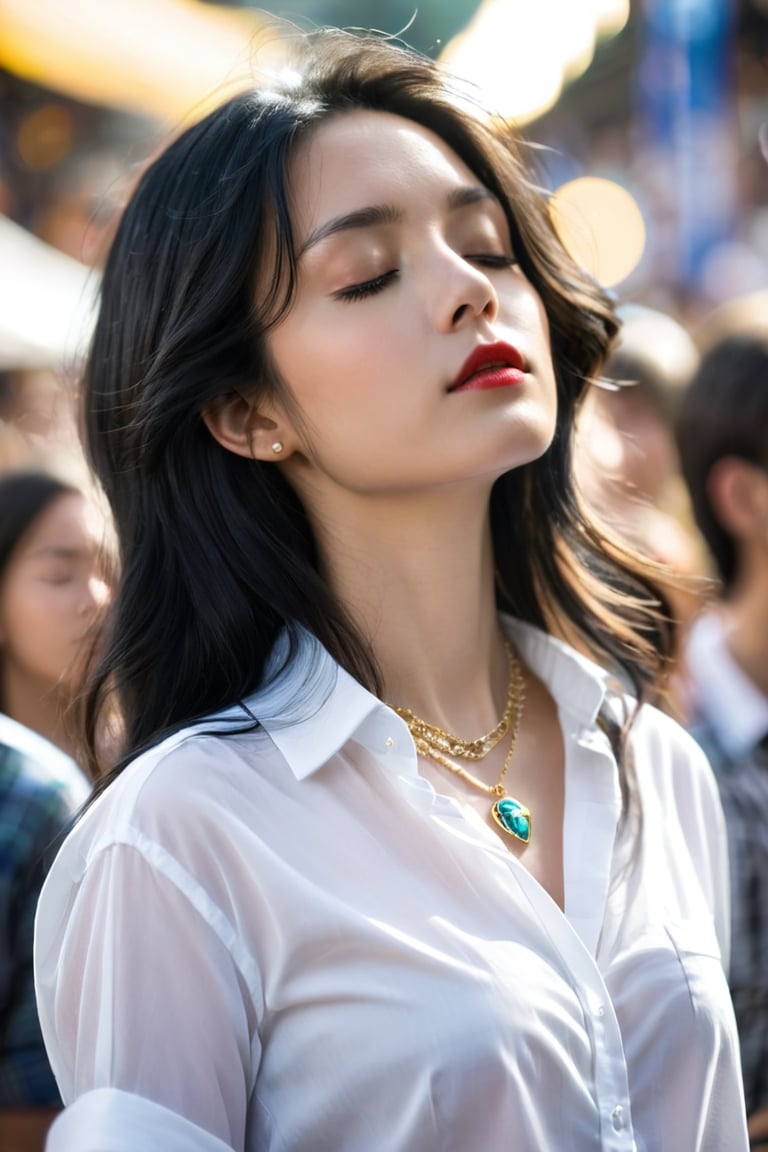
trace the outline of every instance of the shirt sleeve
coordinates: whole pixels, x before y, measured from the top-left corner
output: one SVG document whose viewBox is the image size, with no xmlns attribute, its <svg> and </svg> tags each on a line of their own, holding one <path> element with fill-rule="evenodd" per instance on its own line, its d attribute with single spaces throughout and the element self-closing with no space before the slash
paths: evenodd
<svg viewBox="0 0 768 1152">
<path fill-rule="evenodd" d="M 229 1152 L 230 1146 L 177 1114 L 151 1101 L 113 1089 L 96 1089 L 81 1096 L 55 1121 L 48 1135 L 45 1152 L 102 1152 L 106 1146 L 113 1152 L 134 1152 L 138 1149 L 162 1148 L 164 1152 Z"/>
<path fill-rule="evenodd" d="M 731 908 L 728 840 L 725 816 L 715 776 L 705 753 L 694 739 L 669 718 L 665 717 L 666 725 L 673 736 L 677 760 L 674 779 L 677 798 L 676 809 L 701 887 L 710 909 L 725 971 L 729 971 L 731 944 Z"/>
<path fill-rule="evenodd" d="M 698 888 L 711 918 L 725 972 L 729 970 L 731 943 L 731 910 L 728 842 L 726 823 L 715 774 L 705 753 L 692 736 L 673 718 L 650 705 L 643 705 L 631 730 L 638 779 L 643 795 L 646 790 L 652 799 L 651 810 L 659 806 L 665 821 L 676 823 L 684 852 L 689 860 L 689 882 Z"/>
<path fill-rule="evenodd" d="M 64 883 L 45 892 L 38 914 L 36 952 L 37 988 L 43 1032 L 62 1095 L 67 1106 L 98 1089 L 118 1089 L 120 1107 L 101 1111 L 99 1152 L 121 1151 L 134 1114 L 143 1152 L 166 1152 L 173 1146 L 162 1135 L 167 1126 L 140 1125 L 151 1103 L 168 1111 L 188 1133 L 183 1148 L 206 1150 L 222 1145 L 237 1150 L 244 1148 L 247 1107 L 259 1059 L 257 1032 L 248 982 L 236 960 L 236 930 L 192 876 L 159 845 L 137 836 L 133 843 L 114 843 L 95 853 L 77 884 L 70 887 L 64 874 L 51 877 Z M 67 1152 L 87 1152 L 92 1147 L 81 1128 L 61 1119 Z"/>
<path fill-rule="evenodd" d="M 715 861 L 714 893 L 714 902 L 715 906 L 714 921 L 722 958 L 723 967 L 727 975 L 730 968 L 732 937 L 730 873 L 726 826 L 719 798 L 716 797 L 719 817 L 717 839 L 713 853 Z"/>
</svg>

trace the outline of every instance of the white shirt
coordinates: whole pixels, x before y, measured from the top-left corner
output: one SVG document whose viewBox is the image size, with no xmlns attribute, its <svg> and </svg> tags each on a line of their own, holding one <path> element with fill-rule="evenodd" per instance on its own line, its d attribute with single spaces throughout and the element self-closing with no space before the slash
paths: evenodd
<svg viewBox="0 0 768 1152">
<path fill-rule="evenodd" d="M 293 664 L 274 690 L 247 701 L 264 726 L 239 736 L 183 731 L 134 761 L 72 831 L 50 874 L 39 905 L 36 956 L 40 1015 L 53 1067 L 68 1109 L 53 1127 L 48 1152 L 440 1152 L 698 1152 L 736 1152 L 747 1147 L 736 1034 L 720 953 L 727 948 L 727 866 L 722 812 L 708 764 L 682 728 L 649 706 L 640 710 L 632 740 L 644 813 L 635 848 L 619 829 L 621 806 L 617 769 L 606 738 L 593 722 L 605 696 L 618 717 L 623 706 L 601 671 L 574 651 L 533 629 L 505 621 L 524 660 L 546 682 L 557 703 L 566 747 L 564 843 L 565 914 L 473 810 L 438 792 L 419 773 L 412 738 L 400 718 L 315 648 L 309 685 L 301 683 L 306 660 Z M 285 719 L 285 702 L 314 691 L 310 715 Z M 234 711 L 207 729 L 230 725 Z"/>
<path fill-rule="evenodd" d="M 727 756 L 734 760 L 745 757 L 768 732 L 768 700 L 732 656 L 727 641 L 727 630 L 721 617 L 716 612 L 704 612 L 697 617 L 690 628 L 685 651 L 686 675 L 685 690 L 693 707 L 705 717 Z"/>
</svg>

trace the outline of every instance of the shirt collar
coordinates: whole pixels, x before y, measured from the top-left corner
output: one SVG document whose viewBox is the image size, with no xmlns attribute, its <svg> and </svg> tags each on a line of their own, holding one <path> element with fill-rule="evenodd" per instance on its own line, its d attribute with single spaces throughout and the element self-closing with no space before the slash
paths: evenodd
<svg viewBox="0 0 768 1152">
<path fill-rule="evenodd" d="M 268 688 L 256 692 L 244 702 L 278 748 L 297 779 L 302 780 L 315 773 L 352 738 L 377 755 L 386 754 L 397 760 L 400 771 L 418 773 L 411 735 L 400 717 L 338 665 L 319 641 L 308 633 L 301 633 L 293 659 L 285 664 L 285 638 L 280 639 L 281 651 L 274 663 L 283 665 L 279 676 Z M 584 725 L 593 724 L 606 694 L 608 677 L 602 669 L 568 645 L 530 625 L 506 616 L 501 617 L 502 627 L 532 671 L 547 685 L 559 708 Z M 225 713 L 243 719 L 242 707 Z M 296 709 L 296 700 L 303 701 L 300 712 Z M 292 701 L 292 707 L 285 711 L 285 701 Z"/>
<path fill-rule="evenodd" d="M 517 619 L 501 615 L 501 625 L 524 661 L 545 684 L 561 710 L 569 714 L 578 722 L 584 725 L 593 724 L 601 708 L 611 681 L 610 675 L 593 661 L 563 641 Z"/>
<path fill-rule="evenodd" d="M 395 732 L 399 730 L 400 743 L 406 742 L 410 735 L 403 721 L 398 716 L 343 669 L 337 665 L 323 648 L 322 653 L 335 672 L 335 683 L 330 693 L 314 712 L 302 719 L 286 722 L 278 718 L 265 718 L 262 725 L 287 762 L 297 779 L 302 780 L 316 771 L 354 737 L 361 743 L 377 751 L 386 743 L 387 736 L 381 736 L 382 730 L 388 725 L 393 733 L 390 739 L 394 742 Z M 258 716 L 258 701 L 251 705 Z"/>
<path fill-rule="evenodd" d="M 694 708 L 703 714 L 725 752 L 730 758 L 737 758 L 747 754 L 768 732 L 768 701 L 734 659 L 727 644 L 726 631 L 722 621 L 715 613 L 707 612 L 699 617 L 691 627 L 687 644 L 686 661 L 693 686 Z"/>
</svg>

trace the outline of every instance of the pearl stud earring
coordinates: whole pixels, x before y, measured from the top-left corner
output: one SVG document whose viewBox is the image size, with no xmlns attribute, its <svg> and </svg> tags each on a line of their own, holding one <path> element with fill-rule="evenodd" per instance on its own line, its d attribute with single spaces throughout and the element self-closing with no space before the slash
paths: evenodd
<svg viewBox="0 0 768 1152">
<path fill-rule="evenodd" d="M 275 441 L 271 446 L 273 453 L 278 454 L 283 451 L 283 444 L 279 441 Z"/>
</svg>

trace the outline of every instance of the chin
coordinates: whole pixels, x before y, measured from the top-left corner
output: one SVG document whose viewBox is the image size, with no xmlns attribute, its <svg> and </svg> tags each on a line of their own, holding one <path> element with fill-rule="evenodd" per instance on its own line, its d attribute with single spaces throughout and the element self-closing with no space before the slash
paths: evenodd
<svg viewBox="0 0 768 1152">
<path fill-rule="evenodd" d="M 546 454 L 553 442 L 555 434 L 555 426 L 548 425 L 537 428 L 529 428 L 524 444 L 518 444 L 513 454 L 507 453 L 508 458 L 504 472 L 512 471 L 536 461 Z"/>
</svg>

